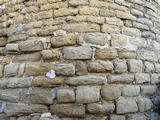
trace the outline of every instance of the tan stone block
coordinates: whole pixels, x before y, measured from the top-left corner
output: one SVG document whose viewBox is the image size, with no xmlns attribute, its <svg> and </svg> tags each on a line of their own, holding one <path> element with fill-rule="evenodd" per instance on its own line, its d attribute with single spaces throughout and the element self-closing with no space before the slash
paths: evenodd
<svg viewBox="0 0 160 120">
<path fill-rule="evenodd" d="M 68 102 L 72 103 L 70 102 L 75 102 L 75 95 L 74 90 L 65 88 L 61 89 L 60 88 L 57 92 L 57 97 L 58 103 L 70 103 Z"/>
<path fill-rule="evenodd" d="M 60 8 L 62 9 L 54 10 L 54 17 L 59 17 L 68 16 L 77 15 L 78 13 L 78 9 L 68 8 Z"/>
<path fill-rule="evenodd" d="M 105 72 L 103 73 L 108 72 L 112 72 L 113 68 L 113 63 L 109 61 L 96 61 L 92 62 L 90 65 L 89 63 L 88 70 L 90 72 L 101 73 Z"/>
<path fill-rule="evenodd" d="M 107 17 L 112 17 L 116 16 L 116 12 L 114 10 L 102 9 L 100 11 L 100 16 Z"/>
<path fill-rule="evenodd" d="M 131 59 L 135 59 L 137 56 L 137 52 L 133 50 L 120 49 L 119 51 L 118 49 L 118 54 L 119 58 Z"/>
<path fill-rule="evenodd" d="M 58 116 L 61 117 L 73 117 L 74 118 L 75 117 L 80 118 L 84 118 L 85 116 L 85 106 L 81 105 L 69 104 L 60 104 L 56 105 L 51 105 L 50 109 L 51 113 L 53 113 Z"/>
<path fill-rule="evenodd" d="M 90 22 L 99 24 L 103 24 L 104 22 L 104 18 L 102 17 L 89 16 L 87 16 L 87 21 Z"/>
<path fill-rule="evenodd" d="M 131 60 L 128 60 L 129 71 L 134 73 L 139 72 L 143 72 L 143 64 L 141 60 L 129 59 Z"/>
<path fill-rule="evenodd" d="M 136 85 L 129 85 L 131 86 L 126 86 L 122 87 L 122 96 L 127 97 L 134 97 L 139 95 L 140 93 L 140 87 Z"/>
<path fill-rule="evenodd" d="M 108 8 L 108 2 L 101 1 L 97 0 L 90 0 L 90 6 L 95 7 L 99 7 L 100 8 L 105 7 L 103 8 Z"/>
<path fill-rule="evenodd" d="M 62 25 L 62 29 L 67 30 L 65 31 L 78 32 L 99 32 L 100 30 L 100 26 L 97 24 L 89 23 L 85 23 L 81 22 L 83 23 L 73 23 Z"/>
<path fill-rule="evenodd" d="M 4 37 L 0 37 L 0 47 L 4 47 L 7 43 L 7 39 Z"/>
<path fill-rule="evenodd" d="M 81 7 L 79 10 L 79 14 L 82 15 L 89 15 L 98 16 L 99 14 L 99 9 L 98 8 L 90 7 Z"/>
<path fill-rule="evenodd" d="M 68 46 L 75 45 L 76 44 L 76 40 L 77 38 L 75 34 L 71 33 L 68 33 L 70 34 L 59 36 L 55 36 L 51 38 L 51 41 L 52 47 L 59 47 Z"/>
<path fill-rule="evenodd" d="M 108 101 L 111 101 L 116 99 L 120 97 L 121 95 L 121 89 L 118 87 L 114 85 L 104 85 L 106 86 L 102 86 L 101 90 L 101 94 L 104 99 Z"/>
<path fill-rule="evenodd" d="M 97 59 L 105 59 L 103 60 L 108 59 L 112 59 L 116 58 L 117 54 L 117 53 L 116 49 L 112 48 L 106 48 L 104 49 L 96 50 L 95 57 Z"/>
<path fill-rule="evenodd" d="M 112 25 L 121 26 L 123 26 L 123 21 L 121 19 L 114 17 L 106 17 L 105 19 L 105 23 Z"/>
<path fill-rule="evenodd" d="M 88 73 L 86 64 L 84 62 L 78 61 L 77 60 L 75 69 L 76 71 L 76 75 L 82 76 L 80 75 L 86 75 Z"/>
<path fill-rule="evenodd" d="M 79 103 L 87 103 L 98 102 L 100 98 L 100 86 L 78 86 L 76 90 L 76 102 Z"/>
<path fill-rule="evenodd" d="M 17 75 L 18 74 L 19 64 L 17 63 L 11 63 L 7 65 L 6 65 L 4 69 L 4 76 L 8 77 L 12 77 Z"/>
<path fill-rule="evenodd" d="M 58 49 L 52 49 L 50 50 L 45 50 L 41 51 L 41 54 L 44 60 L 59 60 L 61 55 L 60 50 Z"/>
<path fill-rule="evenodd" d="M 101 31 L 105 33 L 111 33 L 120 34 L 120 27 L 114 25 L 104 24 L 103 23 Z"/>
<path fill-rule="evenodd" d="M 125 60 L 117 59 L 113 61 L 114 69 L 116 73 L 123 73 L 127 72 L 128 68 L 127 67 L 126 61 Z"/>
<path fill-rule="evenodd" d="M 135 79 L 137 84 L 150 83 L 150 75 L 145 73 L 135 73 Z"/>
<path fill-rule="evenodd" d="M 130 36 L 137 37 L 141 37 L 141 31 L 139 29 L 133 28 L 122 27 L 122 34 L 124 34 Z"/>
<path fill-rule="evenodd" d="M 122 19 L 135 20 L 136 20 L 136 17 L 131 14 L 127 12 L 117 11 L 117 17 Z"/>
<path fill-rule="evenodd" d="M 53 13 L 52 14 L 52 10 L 50 11 L 46 11 L 40 12 L 35 16 L 37 20 L 46 19 L 51 18 Z"/>
<path fill-rule="evenodd" d="M 27 63 L 25 69 L 25 75 L 28 76 L 37 76 L 44 75 L 51 70 L 53 66 L 52 67 L 52 63 L 39 63 L 41 64 L 35 63 Z"/>
<path fill-rule="evenodd" d="M 17 44 L 7 44 L 5 48 L 7 50 L 5 51 L 12 52 L 18 52 L 19 50 L 19 45 Z"/>
<path fill-rule="evenodd" d="M 87 5 L 89 4 L 88 0 L 70 0 L 69 3 L 70 6 L 74 6 Z"/>
<path fill-rule="evenodd" d="M 4 67 L 4 65 L 0 65 L 0 78 L 3 77 Z"/>
<path fill-rule="evenodd" d="M 57 77 L 53 79 L 50 79 L 44 76 L 37 76 L 39 77 L 35 77 L 33 80 L 33 85 L 36 87 L 54 87 L 59 86 L 64 84 L 64 78 L 57 78 Z"/>
</svg>

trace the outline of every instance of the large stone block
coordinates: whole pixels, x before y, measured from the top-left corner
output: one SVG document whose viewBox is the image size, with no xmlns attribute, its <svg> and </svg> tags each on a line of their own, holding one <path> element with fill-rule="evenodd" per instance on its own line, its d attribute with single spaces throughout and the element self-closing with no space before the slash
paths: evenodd
<svg viewBox="0 0 160 120">
<path fill-rule="evenodd" d="M 157 86 L 151 85 L 142 85 L 141 88 L 141 94 L 144 96 L 152 96 L 156 93 L 158 89 L 157 90 Z"/>
<path fill-rule="evenodd" d="M 76 32 L 99 32 L 100 30 L 100 26 L 98 24 L 86 23 L 69 23 L 71 24 L 66 24 L 62 25 L 62 29 L 63 29 L 67 31 Z"/>
<path fill-rule="evenodd" d="M 128 60 L 129 71 L 134 73 L 138 72 L 142 72 L 143 70 L 143 64 L 141 60 L 129 59 L 131 60 Z"/>
<path fill-rule="evenodd" d="M 90 6 L 95 7 L 99 7 L 100 8 L 105 7 L 103 8 L 108 8 L 108 2 L 96 0 L 91 0 L 90 2 Z"/>
<path fill-rule="evenodd" d="M 118 54 L 119 58 L 130 59 L 134 59 L 138 56 L 137 55 L 136 51 L 132 50 L 130 50 L 120 49 L 119 51 L 118 49 Z"/>
<path fill-rule="evenodd" d="M 116 101 L 116 113 L 118 114 L 133 113 L 138 111 L 138 107 L 136 101 L 134 99 L 121 97 Z"/>
<path fill-rule="evenodd" d="M 6 65 L 4 69 L 4 76 L 8 77 L 12 77 L 17 75 L 18 74 L 19 64 L 17 63 L 11 63 L 7 65 Z"/>
<path fill-rule="evenodd" d="M 150 75 L 145 73 L 135 73 L 135 79 L 137 84 L 149 83 L 150 81 Z"/>
<path fill-rule="evenodd" d="M 7 39 L 4 37 L 0 37 L 0 47 L 4 47 L 7 43 Z"/>
<path fill-rule="evenodd" d="M 73 64 L 69 63 L 55 63 L 53 66 L 54 71 L 55 69 L 56 75 L 58 75 L 71 76 L 73 76 L 75 73 L 75 66 Z"/>
<path fill-rule="evenodd" d="M 86 75 L 88 73 L 86 64 L 85 63 L 81 61 L 77 61 L 76 64 L 76 75 L 80 75 L 78 76 L 82 75 Z"/>
<path fill-rule="evenodd" d="M 84 36 L 84 38 L 85 42 L 89 43 L 103 46 L 107 44 L 108 46 L 109 44 L 109 35 L 108 34 L 98 33 L 86 33 Z"/>
<path fill-rule="evenodd" d="M 99 9 L 98 8 L 90 7 L 81 7 L 79 10 L 79 14 L 82 15 L 89 15 L 98 16 L 99 14 Z"/>
<path fill-rule="evenodd" d="M 107 81 L 106 77 L 104 76 L 100 76 L 96 75 L 98 76 L 94 75 L 86 75 L 82 76 L 76 77 L 71 77 L 66 80 L 65 81 L 66 84 L 73 85 L 101 85 L 106 83 Z"/>
<path fill-rule="evenodd" d="M 45 50 L 41 51 L 41 54 L 44 60 L 59 60 L 61 55 L 60 52 L 60 50 L 58 49 L 53 49 L 49 50 Z"/>
<path fill-rule="evenodd" d="M 139 29 L 133 28 L 122 27 L 122 34 L 124 34 L 130 36 L 137 37 L 141 37 L 141 31 Z"/>
<path fill-rule="evenodd" d="M 106 86 L 102 86 L 101 90 L 101 94 L 103 98 L 107 101 L 111 101 L 116 99 L 120 97 L 121 95 L 121 89 L 118 87 L 114 85 L 104 85 Z"/>
<path fill-rule="evenodd" d="M 54 10 L 54 17 L 61 17 L 68 16 L 77 15 L 78 13 L 78 9 L 68 8 L 61 8 L 57 10 Z"/>
<path fill-rule="evenodd" d="M 150 110 L 151 109 L 153 105 L 150 99 L 141 97 L 138 97 L 137 100 L 137 104 L 140 112 L 144 112 Z"/>
<path fill-rule="evenodd" d="M 114 69 L 116 73 L 123 73 L 127 72 L 128 68 L 127 67 L 126 61 L 124 60 L 117 59 L 113 61 Z"/>
<path fill-rule="evenodd" d="M 44 75 L 51 70 L 53 66 L 52 67 L 52 63 L 39 63 L 41 64 L 35 63 L 27 63 L 25 69 L 25 75 L 28 76 L 39 76 Z"/>
<path fill-rule="evenodd" d="M 73 117 L 74 118 L 75 117 L 80 118 L 84 118 L 85 116 L 85 106 L 81 105 L 69 104 L 59 104 L 57 105 L 51 105 L 50 109 L 51 113 L 52 113 L 60 117 Z"/>
<path fill-rule="evenodd" d="M 105 59 L 103 60 L 108 59 L 112 59 L 116 58 L 117 54 L 117 53 L 116 49 L 112 48 L 106 48 L 104 49 L 96 50 L 95 57 L 97 59 Z"/>
<path fill-rule="evenodd" d="M 76 43 L 76 38 L 77 38 L 75 34 L 71 33 L 69 33 L 69 34 L 61 36 L 55 36 L 51 38 L 51 41 L 52 47 L 58 47 L 69 46 L 77 44 Z"/>
<path fill-rule="evenodd" d="M 34 104 L 30 104 L 16 103 L 7 103 L 6 108 L 5 106 L 4 112 L 9 116 L 18 116 L 26 114 L 37 113 L 47 112 L 48 111 L 48 107 L 44 105 Z"/>
<path fill-rule="evenodd" d="M 136 17 L 131 14 L 127 12 L 117 11 L 117 14 L 116 14 L 118 18 L 132 20 L 136 20 Z"/>
<path fill-rule="evenodd" d="M 151 82 L 152 84 L 156 84 L 160 83 L 160 75 L 155 73 L 151 74 Z"/>
<path fill-rule="evenodd" d="M 88 5 L 89 4 L 88 0 L 70 0 L 69 3 L 70 6 L 75 6 L 84 5 Z"/>
<path fill-rule="evenodd" d="M 57 78 L 57 77 L 53 79 L 50 79 L 44 76 L 37 76 L 39 77 L 35 77 L 33 80 L 33 86 L 38 87 L 54 87 L 59 86 L 64 84 L 64 78 Z"/>
<path fill-rule="evenodd" d="M 102 27 L 101 31 L 105 33 L 111 33 L 109 34 L 113 33 L 116 34 L 120 34 L 120 27 L 119 27 L 115 25 L 103 24 Z"/>
<path fill-rule="evenodd" d="M 46 11 L 40 12 L 36 15 L 36 19 L 38 20 L 51 18 L 53 14 L 51 9 L 50 11 Z"/>
<path fill-rule="evenodd" d="M 75 94 L 73 89 L 69 89 L 65 88 L 67 89 L 64 88 L 63 89 L 59 89 L 57 92 L 57 97 L 58 103 L 68 103 L 71 102 L 69 103 L 75 102 Z"/>
<path fill-rule="evenodd" d="M 64 58 L 67 59 L 72 59 L 70 60 L 74 59 L 72 60 L 77 59 L 83 59 L 81 60 L 91 59 L 91 55 L 92 51 L 91 48 L 87 47 L 66 47 L 68 48 L 63 48 L 62 53 Z"/>
<path fill-rule="evenodd" d="M 145 73 L 146 72 L 151 72 L 151 73 L 155 72 L 155 67 L 153 63 L 145 61 L 144 64 Z"/>
<path fill-rule="evenodd" d="M 122 96 L 127 97 L 131 97 L 138 96 L 140 93 L 140 87 L 136 85 L 131 85 L 133 86 L 124 86 L 122 89 Z"/>
<path fill-rule="evenodd" d="M 90 63 L 88 67 L 88 71 L 91 72 L 99 73 L 112 72 L 113 68 L 113 63 L 109 61 L 95 61 L 91 63 Z"/>
<path fill-rule="evenodd" d="M 127 84 L 132 82 L 133 80 L 134 82 L 134 75 L 132 74 L 121 74 L 119 75 L 109 75 L 108 78 L 108 83 L 120 83 Z"/>
<path fill-rule="evenodd" d="M 124 115 L 119 115 L 111 114 L 110 116 L 110 120 L 126 120 Z"/>
<path fill-rule="evenodd" d="M 78 86 L 76 90 L 76 102 L 79 103 L 90 103 L 99 101 L 100 97 L 100 86 Z"/>
<path fill-rule="evenodd" d="M 107 102 L 103 101 L 102 104 L 98 103 L 95 103 L 87 104 L 87 111 L 92 114 L 107 114 L 108 113 L 109 114 L 113 112 L 115 108 L 115 107 L 114 103 L 110 102 Z"/>
</svg>

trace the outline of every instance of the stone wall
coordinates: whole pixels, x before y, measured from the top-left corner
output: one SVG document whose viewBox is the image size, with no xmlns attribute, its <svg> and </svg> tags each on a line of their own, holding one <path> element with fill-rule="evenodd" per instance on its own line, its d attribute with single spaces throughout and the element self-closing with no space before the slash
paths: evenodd
<svg viewBox="0 0 160 120">
<path fill-rule="evenodd" d="M 0 120 L 159 120 L 157 111 L 160 111 L 160 93 L 155 94 L 158 88 L 160 81 L 160 0 L 0 0 L 0 91 Z"/>
</svg>

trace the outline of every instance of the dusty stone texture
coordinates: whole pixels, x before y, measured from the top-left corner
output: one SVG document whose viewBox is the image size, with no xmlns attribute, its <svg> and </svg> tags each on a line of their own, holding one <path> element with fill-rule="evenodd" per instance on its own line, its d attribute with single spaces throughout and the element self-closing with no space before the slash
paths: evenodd
<svg viewBox="0 0 160 120">
<path fill-rule="evenodd" d="M 6 65 L 4 69 L 4 76 L 8 77 L 12 77 L 17 75 L 18 74 L 19 64 L 15 63 L 11 63 L 7 65 Z"/>
<path fill-rule="evenodd" d="M 84 118 L 85 116 L 85 107 L 81 105 L 67 104 L 60 104 L 56 105 L 51 105 L 50 109 L 51 113 L 55 114 L 61 117 L 73 117 Z"/>
<path fill-rule="evenodd" d="M 116 102 L 116 113 L 120 114 L 129 113 L 133 113 L 138 111 L 138 107 L 136 101 L 133 99 L 126 98 L 120 97 Z"/>
<path fill-rule="evenodd" d="M 113 66 L 114 64 L 114 69 L 116 73 L 123 73 L 127 72 L 128 68 L 127 67 L 126 61 L 124 60 L 116 59 L 115 61 L 114 59 Z"/>
<path fill-rule="evenodd" d="M 147 117 L 143 114 L 131 114 L 127 115 L 127 120 L 139 120 L 140 119 L 145 120 L 146 119 L 147 120 Z"/>
<path fill-rule="evenodd" d="M 112 103 L 106 102 L 104 101 L 102 104 L 96 103 L 87 104 L 87 110 L 89 113 L 96 114 L 101 114 L 112 113 L 114 111 L 115 107 L 116 106 Z"/>
<path fill-rule="evenodd" d="M 73 85 L 101 85 L 106 83 L 107 81 L 106 77 L 104 76 L 102 76 L 98 75 L 100 76 L 92 75 L 83 75 L 85 76 L 71 77 L 66 80 L 65 81 L 66 84 Z"/>
<path fill-rule="evenodd" d="M 53 50 L 45 50 L 41 51 L 41 54 L 44 60 L 59 60 L 61 55 L 60 50 L 56 49 L 51 49 Z"/>
<path fill-rule="evenodd" d="M 140 93 L 140 87 L 135 85 L 136 86 L 131 85 L 133 86 L 124 86 L 122 89 L 122 96 L 127 97 L 131 97 L 138 96 Z"/>
<path fill-rule="evenodd" d="M 86 75 L 88 71 L 87 72 L 87 67 L 85 63 L 80 61 L 77 61 L 76 64 L 75 68 L 76 74 L 76 75 L 80 75 L 78 76 L 82 75 Z"/>
<path fill-rule="evenodd" d="M 64 48 L 62 51 L 63 56 L 65 59 L 69 59 L 73 60 L 75 59 L 82 60 L 80 59 L 84 60 L 87 59 L 91 59 L 91 48 L 87 47 L 67 47 L 69 48 Z"/>
<path fill-rule="evenodd" d="M 132 60 L 128 60 L 129 70 L 131 72 L 142 72 L 143 70 L 143 64 L 141 60 L 130 59 Z"/>
<path fill-rule="evenodd" d="M 46 77 L 42 76 L 37 76 L 39 77 L 35 77 L 33 80 L 33 86 L 38 87 L 54 87 L 59 86 L 64 84 L 64 78 L 57 77 L 53 79 L 50 79 Z"/>
<path fill-rule="evenodd" d="M 101 91 L 101 96 L 107 101 L 115 100 L 121 96 L 121 89 L 114 85 L 104 85 L 106 86 L 102 86 Z"/>
<path fill-rule="evenodd" d="M 59 89 L 57 92 L 57 97 L 58 103 L 69 103 L 70 102 L 71 103 L 75 101 L 75 95 L 74 90 L 70 89 L 64 89 L 66 88 L 62 89 Z"/>
<path fill-rule="evenodd" d="M 26 74 L 24 75 L 29 76 L 34 76 L 32 75 L 37 76 L 44 75 L 51 70 L 53 66 L 52 66 L 51 62 L 50 64 L 48 63 L 39 63 L 41 64 L 35 63 L 27 63 L 25 68 L 25 72 Z"/>
<path fill-rule="evenodd" d="M 20 103 L 7 103 L 6 108 L 5 106 L 4 112 L 9 116 L 20 115 L 33 113 L 38 112 L 47 112 L 48 110 L 47 106 L 43 105 L 35 104 L 29 104 L 31 105 Z"/>
<path fill-rule="evenodd" d="M 135 75 L 135 79 L 137 84 L 141 84 L 150 82 L 150 78 L 149 74 L 143 73 L 136 73 Z"/>
<path fill-rule="evenodd" d="M 57 75 L 71 76 L 73 76 L 75 73 L 75 66 L 73 64 L 67 63 L 56 63 L 52 66 L 55 66 L 53 68 L 55 71 Z"/>
<path fill-rule="evenodd" d="M 78 86 L 76 92 L 76 102 L 79 103 L 90 103 L 99 101 L 100 97 L 100 86 Z"/>
<path fill-rule="evenodd" d="M 157 87 L 152 85 L 153 86 L 146 85 L 145 86 L 141 86 L 141 94 L 144 96 L 151 96 L 155 94 L 157 90 Z"/>
<path fill-rule="evenodd" d="M 96 61 L 92 62 L 90 65 L 89 63 L 88 70 L 90 72 L 94 72 L 92 73 L 96 72 L 94 73 L 100 73 L 111 72 L 113 69 L 113 63 L 109 61 Z"/>
</svg>

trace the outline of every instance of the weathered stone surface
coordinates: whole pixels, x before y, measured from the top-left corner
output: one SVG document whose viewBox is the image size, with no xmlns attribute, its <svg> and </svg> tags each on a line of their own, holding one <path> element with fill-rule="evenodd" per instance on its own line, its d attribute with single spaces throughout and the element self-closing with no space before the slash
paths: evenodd
<svg viewBox="0 0 160 120">
<path fill-rule="evenodd" d="M 155 70 L 158 74 L 160 71 L 160 64 L 159 63 L 155 63 Z"/>
<path fill-rule="evenodd" d="M 17 63 L 11 63 L 7 65 L 6 65 L 4 69 L 4 76 L 8 77 L 12 77 L 17 75 L 18 74 L 19 64 Z"/>
<path fill-rule="evenodd" d="M 131 97 L 138 96 L 140 93 L 140 87 L 136 85 L 131 85 L 133 86 L 124 86 L 122 89 L 122 96 L 127 97 Z"/>
<path fill-rule="evenodd" d="M 112 113 L 114 111 L 115 107 L 116 106 L 112 103 L 103 101 L 101 105 L 101 103 L 95 103 L 87 104 L 87 111 L 92 114 L 103 114 Z"/>
<path fill-rule="evenodd" d="M 56 36 L 51 38 L 51 43 L 53 47 L 57 47 L 68 46 L 75 45 L 76 43 L 76 35 L 72 33 L 69 34 L 61 36 Z"/>
<path fill-rule="evenodd" d="M 7 39 L 4 37 L 0 37 L 0 47 L 4 47 L 7 43 Z"/>
<path fill-rule="evenodd" d="M 141 89 L 141 94 L 144 96 L 152 96 L 156 93 L 157 89 L 157 87 L 152 85 L 148 85 L 144 86 L 142 84 Z"/>
<path fill-rule="evenodd" d="M 5 106 L 4 112 L 9 116 L 17 116 L 18 115 L 19 116 L 25 114 L 29 114 L 37 112 L 41 112 L 39 113 L 43 112 L 47 112 L 48 111 L 48 107 L 44 105 L 34 104 L 29 104 L 31 105 L 20 103 L 7 103 L 6 108 Z"/>
<path fill-rule="evenodd" d="M 137 58 L 139 59 L 153 61 L 157 61 L 158 59 L 158 57 L 154 51 L 151 51 L 143 49 L 141 51 L 140 49 L 137 53 Z"/>
<path fill-rule="evenodd" d="M 77 59 L 83 59 L 81 60 L 85 59 L 83 60 L 87 59 L 91 59 L 91 52 L 92 52 L 91 48 L 87 47 L 69 47 L 65 48 L 62 50 L 63 56 L 65 59 L 74 59 L 72 60 Z"/>
<path fill-rule="evenodd" d="M 87 16 L 87 18 L 86 18 L 88 22 L 96 23 L 99 24 L 103 24 L 105 20 L 104 19 L 103 17 L 91 16 Z"/>
<path fill-rule="evenodd" d="M 108 46 L 109 42 L 109 35 L 108 34 L 98 33 L 86 33 L 84 36 L 84 38 L 85 42 L 98 45 L 102 45 L 103 46 L 107 44 Z"/>
<path fill-rule="evenodd" d="M 57 77 L 53 79 L 50 79 L 44 76 L 37 76 L 39 77 L 35 77 L 33 80 L 33 85 L 36 87 L 54 87 L 59 86 L 64 84 L 64 78 L 57 78 Z"/>
<path fill-rule="evenodd" d="M 117 54 L 117 53 L 116 49 L 110 48 L 106 48 L 104 49 L 96 50 L 95 57 L 97 59 L 112 59 L 116 58 Z"/>
<path fill-rule="evenodd" d="M 108 101 L 114 100 L 120 97 L 121 95 L 121 89 L 118 87 L 114 85 L 104 85 L 106 86 L 102 86 L 101 90 L 101 94 L 104 99 Z"/>
<path fill-rule="evenodd" d="M 104 84 L 108 81 L 107 80 L 105 76 L 96 75 L 98 76 L 94 75 L 85 75 L 83 76 L 75 77 L 71 77 L 66 80 L 65 81 L 66 84 L 73 85 L 99 85 Z"/>
<path fill-rule="evenodd" d="M 116 12 L 114 10 L 102 9 L 100 11 L 100 15 L 106 17 L 112 17 L 116 16 Z"/>
<path fill-rule="evenodd" d="M 120 28 L 119 27 L 115 25 L 103 24 L 102 27 L 101 31 L 105 33 L 111 33 L 120 34 Z"/>
<path fill-rule="evenodd" d="M 65 31 L 78 32 L 99 32 L 100 30 L 100 26 L 98 24 L 94 24 L 88 23 L 89 24 L 85 23 L 72 23 L 70 24 L 66 24 L 62 25 L 62 29 L 67 30 Z"/>
<path fill-rule="evenodd" d="M 126 61 L 124 60 L 117 59 L 113 61 L 114 69 L 116 73 L 122 73 L 127 72 L 128 68 L 127 67 Z"/>
<path fill-rule="evenodd" d="M 124 34 L 130 36 L 137 37 L 141 37 L 141 31 L 139 29 L 133 28 L 122 27 L 122 34 Z"/>
<path fill-rule="evenodd" d="M 35 63 L 27 63 L 25 69 L 25 75 L 28 76 L 39 76 L 44 75 L 52 69 L 52 64 L 50 63 L 39 63 L 41 64 Z"/>
<path fill-rule="evenodd" d="M 144 112 L 150 110 L 152 107 L 152 103 L 150 99 L 146 98 L 139 97 L 138 99 L 137 97 L 137 104 L 140 112 Z"/>
<path fill-rule="evenodd" d="M 117 115 L 111 114 L 110 116 L 110 120 L 126 120 L 124 115 Z"/>
<path fill-rule="evenodd" d="M 128 12 L 117 11 L 117 14 L 116 14 L 118 18 L 132 20 L 136 20 L 136 17 L 131 14 L 127 13 Z"/>
<path fill-rule="evenodd" d="M 155 68 L 153 63 L 145 61 L 144 63 L 145 71 L 146 72 L 153 72 L 151 73 L 155 72 Z"/>
<path fill-rule="evenodd" d="M 24 34 L 20 33 L 22 34 L 15 34 L 8 37 L 7 42 L 10 42 L 8 43 L 12 42 L 26 40 L 28 37 L 28 35 Z"/>
<path fill-rule="evenodd" d="M 127 115 L 127 120 L 147 120 L 148 118 L 143 114 L 131 114 Z"/>
<path fill-rule="evenodd" d="M 112 25 L 121 26 L 123 26 L 123 21 L 115 17 L 106 17 L 105 19 L 105 23 Z"/>
<path fill-rule="evenodd" d="M 128 60 L 129 71 L 132 72 L 136 73 L 137 72 L 142 72 L 143 70 L 143 64 L 141 60 L 129 59 L 131 60 Z"/>
<path fill-rule="evenodd" d="M 79 14 L 82 15 L 89 15 L 98 16 L 99 14 L 99 9 L 98 8 L 88 7 L 81 7 L 79 10 Z"/>
<path fill-rule="evenodd" d="M 76 90 L 76 102 L 79 103 L 90 103 L 99 101 L 100 97 L 100 86 L 78 86 Z"/>
<path fill-rule="evenodd" d="M 70 6 L 75 6 L 84 5 L 88 5 L 88 0 L 70 0 L 69 3 Z"/>
<path fill-rule="evenodd" d="M 80 75 L 78 76 L 82 75 L 86 75 L 88 73 L 87 68 L 85 63 L 80 61 L 77 61 L 76 64 L 76 70 L 75 68 L 76 72 L 76 75 Z"/>
<path fill-rule="evenodd" d="M 4 79 L 0 80 L 0 84 L 1 82 L 0 87 L 1 88 L 20 88 L 31 87 L 32 83 L 30 79 L 28 78 L 7 78 L 9 79 Z"/>
<path fill-rule="evenodd" d="M 60 58 L 60 54 L 61 56 L 60 51 L 59 49 L 52 49 L 50 50 L 45 50 L 41 51 L 41 54 L 44 60 L 59 60 Z"/>
<path fill-rule="evenodd" d="M 150 81 L 150 75 L 145 73 L 135 73 L 135 79 L 137 84 L 149 83 Z"/>
<path fill-rule="evenodd" d="M 21 88 L 19 89 L 6 89 L 2 90 L 2 89 L 0 90 L 2 94 L 0 95 L 0 99 L 12 102 L 22 103 L 26 103 L 31 104 L 29 103 L 42 104 L 53 104 L 52 92 L 51 89 L 34 88 L 31 90 L 27 89 L 23 89 Z"/>
<path fill-rule="evenodd" d="M 134 79 L 134 75 L 132 74 L 123 74 L 119 75 L 109 75 L 108 78 L 108 83 L 125 83 L 123 84 L 131 83 Z"/>
<path fill-rule="evenodd" d="M 40 61 L 41 57 L 41 56 L 40 52 L 36 52 L 29 54 L 25 54 L 17 55 L 13 58 L 13 62 L 26 62 L 30 61 L 33 62 Z"/>
<path fill-rule="evenodd" d="M 138 107 L 136 101 L 133 99 L 121 97 L 116 101 L 116 113 L 120 114 L 129 113 L 133 113 L 138 111 Z"/>
<path fill-rule="evenodd" d="M 3 77 L 4 67 L 4 65 L 0 65 L 0 77 Z"/>
<path fill-rule="evenodd" d="M 152 84 L 156 84 L 160 83 L 160 75 L 155 73 L 151 74 L 151 82 Z"/>
<path fill-rule="evenodd" d="M 65 88 L 67 89 L 64 88 L 63 89 L 59 89 L 57 92 L 57 97 L 58 103 L 68 103 L 71 102 L 69 103 L 75 102 L 75 94 L 73 89 L 69 89 Z"/>
<path fill-rule="evenodd" d="M 73 76 L 75 73 L 75 66 L 73 64 L 69 63 L 56 63 L 52 66 L 54 66 L 53 68 L 55 71 L 57 76 L 58 75 L 71 76 Z"/>
<path fill-rule="evenodd" d="M 118 54 L 119 58 L 133 59 L 135 59 L 137 54 L 136 51 L 130 51 L 123 49 L 119 50 L 118 49 Z"/>
<path fill-rule="evenodd" d="M 91 63 L 90 63 L 88 67 L 88 71 L 91 72 L 100 73 L 111 72 L 113 69 L 113 63 L 109 61 L 95 61 Z"/>
<path fill-rule="evenodd" d="M 30 40 L 22 42 L 19 44 L 19 48 L 21 52 L 28 52 L 35 51 L 39 51 L 44 49 L 42 42 L 42 41 L 33 40 Z"/>
<path fill-rule="evenodd" d="M 8 51 L 9 52 L 10 51 L 14 52 L 18 52 L 19 51 L 19 47 L 18 44 L 7 44 L 5 48 L 7 52 Z"/>
<path fill-rule="evenodd" d="M 61 8 L 59 9 L 54 11 L 54 17 L 59 17 L 68 16 L 77 15 L 78 13 L 78 9 L 68 8 Z"/>
<path fill-rule="evenodd" d="M 85 106 L 80 105 L 68 104 L 59 104 L 57 105 L 51 105 L 50 110 L 51 108 L 51 113 L 52 113 L 61 117 L 71 117 L 84 118 L 85 116 Z"/>
<path fill-rule="evenodd" d="M 90 1 L 90 6 L 94 7 L 98 7 L 103 8 L 101 7 L 108 8 L 108 3 L 103 1 L 93 0 Z"/>
<path fill-rule="evenodd" d="M 37 14 L 35 18 L 38 20 L 44 19 L 51 18 L 53 13 L 52 13 L 51 9 L 50 11 L 46 11 L 40 12 Z"/>
</svg>

